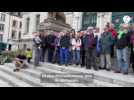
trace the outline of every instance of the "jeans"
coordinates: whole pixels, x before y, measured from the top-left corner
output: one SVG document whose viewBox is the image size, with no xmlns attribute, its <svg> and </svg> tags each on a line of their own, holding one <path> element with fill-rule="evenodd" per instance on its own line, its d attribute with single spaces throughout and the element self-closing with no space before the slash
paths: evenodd
<svg viewBox="0 0 134 100">
<path fill-rule="evenodd" d="M 60 51 L 60 64 L 68 64 L 68 55 L 69 51 L 68 48 L 61 48 Z"/>
<path fill-rule="evenodd" d="M 46 49 L 45 48 L 41 48 L 41 54 L 40 61 L 43 62 L 45 61 L 45 57 Z"/>
<path fill-rule="evenodd" d="M 111 55 L 109 54 L 101 54 L 100 59 L 101 57 L 101 68 L 105 68 L 105 65 L 107 69 L 111 69 Z"/>
<path fill-rule="evenodd" d="M 71 49 L 68 54 L 68 63 L 71 64 L 73 63 L 73 51 Z"/>
<path fill-rule="evenodd" d="M 55 48 L 48 47 L 48 62 L 52 63 L 54 54 L 54 50 Z"/>
<path fill-rule="evenodd" d="M 128 48 L 123 48 L 125 49 L 118 49 L 116 50 L 117 56 L 118 70 L 122 70 L 124 72 L 128 72 L 129 61 L 128 60 Z"/>
<path fill-rule="evenodd" d="M 34 56 L 34 65 L 37 66 L 39 65 L 40 57 L 40 49 L 37 47 L 35 47 Z"/>
<path fill-rule="evenodd" d="M 56 49 L 54 55 L 54 63 L 58 63 L 59 65 L 60 61 L 60 47 L 56 47 Z"/>
<path fill-rule="evenodd" d="M 96 54 L 95 49 L 91 48 L 88 48 L 86 51 L 86 55 L 85 53 L 86 57 L 85 55 L 86 59 L 86 68 L 90 69 L 92 66 L 95 70 L 97 68 L 96 63 Z"/>
<path fill-rule="evenodd" d="M 80 50 L 73 50 L 73 63 L 76 64 L 80 64 Z"/>
<path fill-rule="evenodd" d="M 75 52 L 76 56 L 75 55 L 76 59 L 76 61 L 75 59 L 76 63 L 76 64 L 80 64 L 80 50 L 76 50 Z"/>
<path fill-rule="evenodd" d="M 85 50 L 81 50 L 81 55 L 80 53 L 81 57 L 80 56 L 81 60 L 81 62 L 80 60 L 82 68 L 84 65 L 85 67 Z"/>
</svg>

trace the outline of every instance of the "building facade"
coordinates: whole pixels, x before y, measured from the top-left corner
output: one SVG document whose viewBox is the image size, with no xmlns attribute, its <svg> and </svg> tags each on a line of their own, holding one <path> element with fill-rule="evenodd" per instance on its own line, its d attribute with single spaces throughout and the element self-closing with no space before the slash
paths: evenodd
<svg viewBox="0 0 134 100">
<path fill-rule="evenodd" d="M 10 44 L 12 45 L 13 49 L 17 49 L 18 48 L 18 44 L 21 37 L 21 35 L 22 31 L 21 33 L 22 25 L 22 19 L 19 13 L 15 12 L 17 13 L 4 12 L 0 12 L 0 42 L 6 43 L 8 47 L 9 43 Z"/>
<path fill-rule="evenodd" d="M 11 44 L 13 49 L 18 49 L 21 45 L 22 30 L 22 18 L 17 16 L 11 15 L 13 16 L 10 16 L 9 32 L 9 38 L 8 43 Z"/>
<path fill-rule="evenodd" d="M 102 33 L 105 26 L 108 22 L 113 22 L 116 26 L 121 23 L 120 21 L 117 23 L 114 22 L 117 20 L 121 20 L 121 21 L 123 20 L 123 16 L 128 15 L 132 17 L 133 20 L 133 18 L 134 12 L 64 12 L 64 13 L 66 17 L 66 23 L 71 25 L 71 27 L 77 31 L 82 30 L 84 30 L 88 28 L 86 27 L 92 26 L 100 28 L 100 33 Z M 33 37 L 32 33 L 36 32 L 38 27 L 39 23 L 43 22 L 48 16 L 48 12 L 23 12 L 23 20 L 22 35 L 22 39 L 25 40 L 24 45 L 25 45 L 29 44 L 29 40 L 33 38 Z M 33 43 L 30 43 L 30 45 L 31 44 Z"/>
<path fill-rule="evenodd" d="M 9 36 L 9 21 L 10 17 L 9 14 L 8 14 L 4 12 L 0 12 L 0 42 L 1 42 L 7 43 Z"/>
</svg>

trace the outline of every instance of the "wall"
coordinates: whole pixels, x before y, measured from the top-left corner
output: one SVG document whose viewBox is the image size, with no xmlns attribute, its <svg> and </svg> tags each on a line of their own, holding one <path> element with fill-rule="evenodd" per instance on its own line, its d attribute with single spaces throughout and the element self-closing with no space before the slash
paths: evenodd
<svg viewBox="0 0 134 100">
<path fill-rule="evenodd" d="M 5 25 L 4 30 L 4 32 L 0 32 L 0 34 L 3 34 L 3 42 L 7 43 L 8 39 L 9 29 L 9 20 L 10 16 L 6 13 L 4 13 L 6 15 L 5 22 L 0 21 L 0 23 L 4 24 Z M 0 12 L 1 13 L 2 13 L 4 12 Z"/>
</svg>

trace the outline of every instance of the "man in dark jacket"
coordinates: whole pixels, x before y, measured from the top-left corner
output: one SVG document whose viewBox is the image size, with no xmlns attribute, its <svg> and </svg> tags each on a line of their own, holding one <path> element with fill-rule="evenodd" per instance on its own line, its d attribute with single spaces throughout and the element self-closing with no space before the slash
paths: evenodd
<svg viewBox="0 0 134 100">
<path fill-rule="evenodd" d="M 128 31 L 128 29 L 127 29 L 125 24 L 122 24 L 119 31 L 118 31 L 116 39 L 116 47 L 117 57 L 118 69 L 116 69 L 116 72 L 123 72 L 123 74 L 128 74 L 129 61 L 128 60 L 128 47 L 130 43 L 130 35 Z"/>
<path fill-rule="evenodd" d="M 61 65 L 64 64 L 67 66 L 68 64 L 68 56 L 70 44 L 70 37 L 66 34 L 68 33 L 65 33 L 61 32 L 62 35 L 60 41 L 60 48 L 61 46 L 60 51 L 60 63 Z"/>
<path fill-rule="evenodd" d="M 84 67 L 85 65 L 85 52 L 84 43 L 85 31 L 83 31 L 80 33 L 81 37 L 80 35 L 81 41 L 82 42 L 81 49 L 80 48 L 81 51 L 81 67 Z"/>
<path fill-rule="evenodd" d="M 95 38 L 93 32 L 93 28 L 91 27 L 89 27 L 87 31 L 87 33 L 83 40 L 84 46 L 86 53 L 86 65 L 87 69 L 91 69 L 92 66 L 96 71 L 98 69 L 96 65 L 95 56 L 96 56 L 95 51 L 95 47 L 96 43 L 95 42 Z"/>
<path fill-rule="evenodd" d="M 105 29 L 104 27 L 104 32 L 102 33 L 100 41 L 101 45 L 101 68 L 103 68 L 103 70 L 106 66 L 106 70 L 109 70 L 107 71 L 111 70 L 111 58 L 110 54 L 111 52 L 111 48 L 110 48 L 113 42 L 112 33 L 108 31 L 108 30 L 107 26 Z"/>
<path fill-rule="evenodd" d="M 55 37 L 56 38 L 53 32 L 51 33 L 47 36 L 47 40 L 48 50 L 48 62 L 52 63 L 53 59 L 53 55 L 55 50 L 55 43 L 54 45 L 55 41 Z"/>
<path fill-rule="evenodd" d="M 43 62 L 45 61 L 45 57 L 47 49 L 47 33 L 42 33 L 40 37 L 41 39 L 41 60 L 40 58 L 41 62 Z"/>
</svg>

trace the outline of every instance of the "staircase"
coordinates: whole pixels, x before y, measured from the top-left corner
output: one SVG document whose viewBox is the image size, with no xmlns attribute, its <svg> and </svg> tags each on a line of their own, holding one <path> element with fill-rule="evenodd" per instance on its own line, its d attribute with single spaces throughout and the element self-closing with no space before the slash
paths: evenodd
<svg viewBox="0 0 134 100">
<path fill-rule="evenodd" d="M 134 86 L 134 76 L 132 75 L 125 75 L 127 76 L 120 74 L 116 74 L 112 72 L 102 71 L 87 70 L 84 68 L 77 67 L 71 66 L 66 67 L 64 66 L 60 66 L 52 64 L 46 63 L 42 64 L 42 66 L 40 67 L 36 67 L 36 68 L 31 65 L 28 66 L 31 66 L 27 69 L 23 69 L 19 72 L 13 72 L 14 66 L 13 64 L 9 63 L 10 64 L 1 65 L 0 68 L 0 87 L 122 87 L 126 86 L 127 87 Z M 43 83 L 40 82 L 40 77 L 41 73 L 76 73 L 87 73 L 94 74 L 94 82 L 90 84 L 78 83 L 48 83 L 47 81 Z"/>
</svg>

